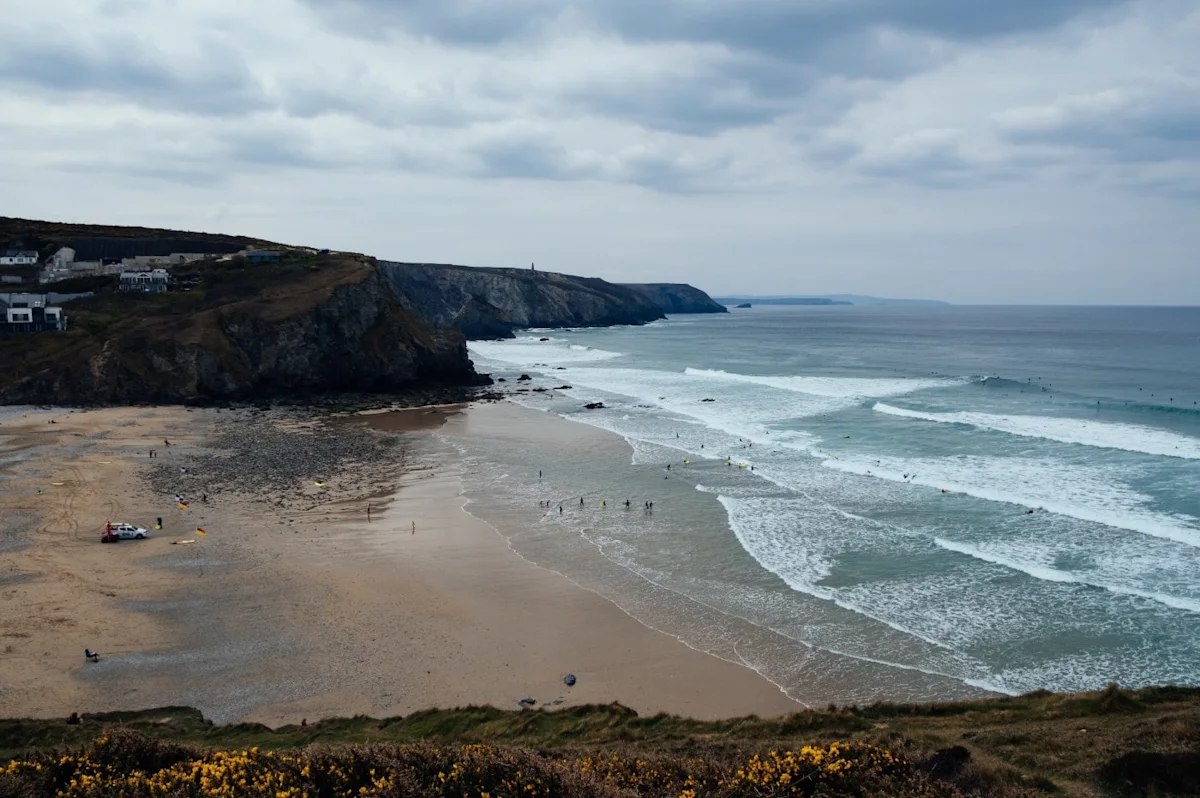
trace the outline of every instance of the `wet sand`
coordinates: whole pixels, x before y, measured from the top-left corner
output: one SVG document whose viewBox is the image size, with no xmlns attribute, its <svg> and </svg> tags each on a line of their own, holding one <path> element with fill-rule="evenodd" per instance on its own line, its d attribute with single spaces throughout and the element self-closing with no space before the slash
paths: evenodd
<svg viewBox="0 0 1200 798">
<path fill-rule="evenodd" d="M 662 711 L 704 717 L 784 714 L 800 707 L 748 668 L 695 651 L 675 639 L 647 628 L 595 593 L 519 557 L 493 528 L 464 511 L 459 462 L 424 443 L 445 417 L 473 410 L 449 406 L 314 423 L 291 414 L 169 408 L 108 410 L 1 420 L 0 528 L 15 532 L 0 541 L 0 644 L 0 716 L 39 716 L 181 704 L 197 706 L 218 722 L 248 719 L 275 725 L 334 715 L 397 715 L 420 709 L 485 703 L 517 710 L 521 697 L 552 707 L 616 700 L 642 713 Z M 266 425 L 307 431 L 292 461 L 313 463 L 311 475 L 298 466 L 280 471 L 296 482 L 247 493 L 222 488 L 201 505 L 192 494 L 220 471 L 227 480 L 241 463 L 203 445 Z M 158 515 L 168 528 L 147 541 L 99 545 L 105 519 L 151 526 Z M 366 424 L 400 437 L 401 449 L 384 457 L 361 435 Z M 166 485 L 180 464 L 190 470 L 178 478 L 192 501 L 186 511 L 177 509 Z M 324 435 L 342 435 L 339 461 L 312 444 Z M 84 646 L 102 651 L 100 664 L 84 663 Z M 363 462 L 354 461 L 354 441 L 363 441 Z M 561 680 L 568 671 L 579 679 L 572 689 Z M 547 424 L 541 413 L 523 423 Z"/>
</svg>

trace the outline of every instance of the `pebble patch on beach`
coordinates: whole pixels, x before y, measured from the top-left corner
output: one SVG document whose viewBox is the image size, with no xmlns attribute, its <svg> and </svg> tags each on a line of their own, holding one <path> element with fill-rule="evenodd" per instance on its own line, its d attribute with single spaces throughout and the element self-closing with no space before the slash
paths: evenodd
<svg viewBox="0 0 1200 798">
<path fill-rule="evenodd" d="M 374 485 L 388 483 L 397 470 L 405 465 L 407 454 L 400 438 L 356 424 L 282 411 L 264 412 L 244 411 L 218 422 L 217 431 L 201 448 L 189 448 L 186 458 L 166 460 L 143 472 L 149 488 L 158 494 L 182 494 L 194 500 L 203 492 L 211 498 L 226 493 L 253 495 L 283 510 L 310 510 L 348 492 L 368 490 Z"/>
</svg>

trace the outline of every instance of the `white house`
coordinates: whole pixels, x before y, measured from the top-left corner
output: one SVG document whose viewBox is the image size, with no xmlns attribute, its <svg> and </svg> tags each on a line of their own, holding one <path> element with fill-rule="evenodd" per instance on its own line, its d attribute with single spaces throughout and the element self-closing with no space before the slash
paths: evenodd
<svg viewBox="0 0 1200 798">
<path fill-rule="evenodd" d="M 120 290 L 126 292 L 160 293 L 168 290 L 170 275 L 165 269 L 155 269 L 151 271 L 125 271 L 120 274 Z"/>
<path fill-rule="evenodd" d="M 38 254 L 36 251 L 14 250 L 8 250 L 0 258 L 0 266 L 21 266 L 36 265 L 38 262 Z"/>
<path fill-rule="evenodd" d="M 60 331 L 66 329 L 66 318 L 61 307 L 48 305 L 48 295 L 23 293 L 0 294 L 0 306 L 4 311 L 3 321 L 0 325 L 0 332 L 27 332 Z"/>
</svg>

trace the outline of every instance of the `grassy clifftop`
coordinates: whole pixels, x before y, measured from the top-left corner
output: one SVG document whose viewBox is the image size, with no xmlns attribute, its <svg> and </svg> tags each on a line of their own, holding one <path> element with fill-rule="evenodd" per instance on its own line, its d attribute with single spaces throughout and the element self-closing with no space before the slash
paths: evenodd
<svg viewBox="0 0 1200 798">
<path fill-rule="evenodd" d="M 261 786 L 231 795 L 478 795 L 648 796 L 889 795 L 925 796 L 1066 794 L 1071 795 L 1196 794 L 1200 789 L 1200 688 L 1155 688 L 1127 692 L 1111 686 L 1103 692 L 1068 695 L 1040 693 L 1020 697 L 962 703 L 831 708 L 770 720 L 751 717 L 710 723 L 662 715 L 644 718 L 618 705 L 517 712 L 478 707 L 421 713 L 382 720 L 360 717 L 273 729 L 253 724 L 213 726 L 192 709 L 175 708 L 84 716 L 79 724 L 45 720 L 0 720 L 0 774 L 3 795 L 65 789 L 68 795 L 96 795 L 137 786 L 130 794 L 202 794 L 185 788 L 195 773 Z M 70 790 L 71 779 L 109 769 L 96 791 Z M 144 786 L 156 778 L 162 793 Z"/>
<path fill-rule="evenodd" d="M 164 294 L 125 294 L 118 291 L 116 276 L 88 277 L 56 284 L 58 292 L 95 291 L 94 296 L 67 303 L 69 328 L 66 332 L 0 336 L 0 402 L 72 405 L 119 404 L 253 398 L 332 392 L 384 391 L 430 384 L 468 384 L 475 379 L 460 335 L 433 327 L 404 307 L 368 257 L 353 255 L 317 255 L 301 250 L 286 250 L 280 263 L 251 263 L 237 257 L 227 261 L 207 260 L 172 268 L 173 288 Z"/>
<path fill-rule="evenodd" d="M 172 253 L 201 252 L 220 254 L 233 253 L 250 246 L 261 247 L 274 246 L 270 242 L 249 237 L 151 228 L 52 222 L 0 216 L 0 250 L 13 249 L 37 250 L 43 260 L 65 245 L 77 250 L 77 260 L 93 260 L 103 257 L 125 258 L 140 255 L 167 255 Z"/>
</svg>

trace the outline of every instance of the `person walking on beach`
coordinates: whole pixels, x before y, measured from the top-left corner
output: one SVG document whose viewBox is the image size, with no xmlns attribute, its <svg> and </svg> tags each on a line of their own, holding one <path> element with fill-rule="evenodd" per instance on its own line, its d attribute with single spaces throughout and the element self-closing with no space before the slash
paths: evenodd
<svg viewBox="0 0 1200 798">
<path fill-rule="evenodd" d="M 584 506 L 584 500 L 581 496 L 580 501 L 580 505 L 581 507 Z"/>
<path fill-rule="evenodd" d="M 625 508 L 628 509 L 630 506 L 630 500 L 626 499 L 624 503 Z"/>
<path fill-rule="evenodd" d="M 560 503 L 558 507 L 558 511 L 561 516 L 563 513 L 563 507 L 561 503 Z"/>
<path fill-rule="evenodd" d="M 411 526 L 412 532 L 410 533 L 414 536 L 415 536 L 415 532 L 416 524 L 415 526 L 415 521 L 416 520 L 412 521 L 412 528 Z"/>
<path fill-rule="evenodd" d="M 539 469 L 538 476 L 539 474 L 539 480 L 542 479 L 542 470 Z"/>
</svg>

